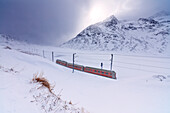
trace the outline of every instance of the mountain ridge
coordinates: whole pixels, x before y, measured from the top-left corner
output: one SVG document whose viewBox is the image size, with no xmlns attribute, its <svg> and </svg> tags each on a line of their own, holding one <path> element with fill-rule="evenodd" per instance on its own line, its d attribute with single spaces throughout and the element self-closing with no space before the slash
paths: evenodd
<svg viewBox="0 0 170 113">
<path fill-rule="evenodd" d="M 166 16 L 170 16 L 170 12 L 166 11 L 163 10 L 163 11 L 158 12 L 148 18 L 154 18 Z"/>
<path fill-rule="evenodd" d="M 169 16 L 170 18 L 169 12 L 166 16 L 162 16 L 165 17 L 160 19 L 150 18 L 140 18 L 136 21 L 120 21 L 113 15 L 103 21 L 89 26 L 81 32 L 75 37 L 67 42 L 63 43 L 60 47 L 72 48 L 74 49 L 91 50 L 112 51 L 117 52 L 115 51 L 128 52 L 137 52 L 154 53 L 152 54 L 159 53 L 161 54 L 167 51 L 166 49 L 168 45 L 169 43 L 170 45 L 170 21 Z"/>
</svg>

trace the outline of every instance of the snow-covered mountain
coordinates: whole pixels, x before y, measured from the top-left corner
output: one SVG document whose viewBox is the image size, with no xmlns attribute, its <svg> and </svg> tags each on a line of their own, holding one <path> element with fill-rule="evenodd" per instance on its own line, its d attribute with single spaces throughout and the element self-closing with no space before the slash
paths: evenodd
<svg viewBox="0 0 170 113">
<path fill-rule="evenodd" d="M 22 40 L 18 40 L 14 37 L 10 35 L 4 34 L 0 34 L 0 45 L 6 46 L 10 46 L 14 48 L 15 48 L 17 44 L 17 47 L 22 46 L 20 45 L 25 46 L 30 44 L 26 41 Z"/>
<path fill-rule="evenodd" d="M 166 53 L 167 51 L 167 47 L 170 43 L 170 13 L 163 11 L 147 18 L 139 18 L 138 20 L 134 21 L 119 21 L 115 16 L 111 16 L 105 20 L 101 22 L 89 26 L 77 35 L 76 37 L 61 45 L 61 47 L 65 47 L 77 49 L 94 50 L 105 50 L 117 52 L 127 52 L 140 53 L 142 52 L 147 53 L 151 53 L 155 54 L 160 53 Z"/>
</svg>

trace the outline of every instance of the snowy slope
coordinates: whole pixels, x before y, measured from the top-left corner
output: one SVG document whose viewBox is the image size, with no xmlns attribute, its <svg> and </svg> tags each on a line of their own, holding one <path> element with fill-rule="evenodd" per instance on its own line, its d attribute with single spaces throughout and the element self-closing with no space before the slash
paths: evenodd
<svg viewBox="0 0 170 113">
<path fill-rule="evenodd" d="M 15 45 L 15 41 L 9 42 L 7 43 L 0 43 L 0 101 L 0 113 L 43 113 L 43 109 L 38 105 L 41 103 L 36 103 L 32 102 L 34 92 L 30 92 L 31 89 L 35 87 L 34 84 L 29 83 L 32 79 L 34 74 L 38 72 L 44 72 L 44 76 L 48 79 L 51 84 L 55 84 L 54 92 L 57 94 L 62 90 L 61 97 L 63 100 L 70 101 L 77 107 L 81 108 L 82 107 L 91 113 L 160 113 L 169 113 L 170 97 L 170 60 L 168 57 L 148 56 L 136 56 L 130 55 L 114 54 L 114 58 L 113 69 L 117 74 L 117 80 L 107 78 L 77 71 L 73 74 L 71 69 L 56 64 L 48 59 L 43 58 L 39 55 L 27 54 L 23 53 L 24 49 L 34 48 L 35 46 L 37 54 L 42 50 L 42 48 L 49 51 L 53 50 L 55 53 L 56 59 L 62 59 L 68 62 L 72 62 L 72 53 L 76 52 L 76 64 L 88 65 L 89 66 L 99 67 L 101 60 L 104 64 L 104 68 L 109 70 L 110 66 L 110 52 L 96 52 L 66 49 L 50 47 L 40 46 L 25 44 L 20 43 L 20 45 Z M 11 49 L 5 47 L 9 45 Z M 30 50 L 31 53 L 35 51 Z M 51 111 L 46 113 L 52 113 Z M 63 112 L 67 113 L 66 111 Z"/>
<path fill-rule="evenodd" d="M 167 46 L 170 45 L 170 14 L 165 12 L 160 12 L 148 18 L 140 18 L 136 21 L 119 21 L 116 17 L 112 16 L 103 21 L 90 26 L 85 29 L 74 38 L 65 43 L 60 46 L 62 47 L 72 48 L 76 49 L 93 50 L 105 50 L 117 52 L 141 53 L 141 52 L 145 53 L 158 54 L 167 53 Z"/>
<path fill-rule="evenodd" d="M 56 70 L 57 66 L 55 64 L 48 60 L 38 56 L 34 55 L 29 55 L 13 49 L 13 48 L 9 49 L 4 46 L 0 46 L 0 81 L 1 79 L 0 86 L 0 113 L 46 113 L 44 109 L 42 108 L 45 104 L 46 108 L 47 111 L 49 108 L 48 106 L 52 106 L 53 102 L 46 104 L 47 103 L 42 103 L 42 101 L 47 102 L 43 99 L 47 97 L 48 97 L 48 92 L 50 96 L 49 92 L 43 90 L 39 92 L 40 85 L 38 85 L 31 83 L 34 74 L 44 72 L 44 76 L 48 79 L 47 74 L 51 75 L 53 76 L 50 76 L 58 79 L 60 78 L 56 76 L 62 75 L 62 71 L 58 70 L 57 72 Z M 61 102 L 60 102 L 56 108 L 60 109 L 64 109 L 64 105 L 71 110 L 58 110 L 56 109 L 52 111 L 48 111 L 48 113 L 71 113 L 69 112 L 77 113 L 81 113 L 81 107 L 80 109 L 77 107 L 67 104 L 70 101 L 72 102 L 70 97 L 70 100 Z M 59 87 L 59 89 L 54 90 L 55 94 L 57 95 L 61 91 L 63 87 Z M 53 79 L 51 78 L 50 81 L 51 82 L 54 86 L 56 81 L 51 81 Z M 38 98 L 41 94 L 42 98 Z M 54 96 L 50 98 L 55 99 Z M 52 99 L 47 100 L 50 101 L 48 100 L 52 101 Z M 79 109 L 80 110 L 75 110 L 75 109 Z M 35 100 L 35 96 L 37 97 Z"/>
</svg>

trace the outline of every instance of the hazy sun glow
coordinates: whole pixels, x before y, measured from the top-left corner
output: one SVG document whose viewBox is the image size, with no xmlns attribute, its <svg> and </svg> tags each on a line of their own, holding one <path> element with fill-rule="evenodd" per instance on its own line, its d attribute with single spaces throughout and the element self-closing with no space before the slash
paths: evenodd
<svg viewBox="0 0 170 113">
<path fill-rule="evenodd" d="M 103 6 L 101 5 L 96 5 L 92 7 L 89 14 L 90 23 L 95 23 L 101 21 L 106 18 L 105 10 Z"/>
</svg>

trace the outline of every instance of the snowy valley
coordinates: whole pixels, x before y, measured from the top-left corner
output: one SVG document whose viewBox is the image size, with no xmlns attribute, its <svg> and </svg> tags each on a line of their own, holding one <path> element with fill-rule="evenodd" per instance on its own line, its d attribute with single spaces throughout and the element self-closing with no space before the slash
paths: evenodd
<svg viewBox="0 0 170 113">
<path fill-rule="evenodd" d="M 0 80 L 1 78 L 0 87 L 0 113 L 72 113 L 143 113 L 169 113 L 170 111 L 169 107 L 170 103 L 170 59 L 168 55 L 162 53 L 158 55 L 146 54 L 114 54 L 113 70 L 117 73 L 117 80 L 91 74 L 75 71 L 73 74 L 71 69 L 56 64 L 55 60 L 59 58 L 68 62 L 72 62 L 72 54 L 76 53 L 75 63 L 78 64 L 100 68 L 100 63 L 103 62 L 105 69 L 110 70 L 110 57 L 111 51 L 99 51 L 79 50 L 60 48 L 55 47 L 34 45 L 23 42 L 16 41 L 5 35 L 0 35 Z M 43 77 L 45 77 L 54 87 L 52 91 L 61 98 L 60 104 L 55 104 L 55 96 L 51 95 L 46 88 L 39 88 L 41 84 L 33 83 L 31 82 L 35 73 L 44 73 Z M 166 39 L 159 43 L 165 42 L 165 45 L 160 47 L 164 50 L 167 43 Z M 54 63 L 52 60 L 52 50 L 54 53 Z M 159 52 L 160 48 L 157 48 L 155 52 Z M 163 38 L 162 33 L 159 38 Z M 123 45 L 117 47 L 120 49 Z M 165 36 L 169 36 L 169 34 L 165 34 Z M 157 45 L 153 46 L 156 48 Z"/>
</svg>

